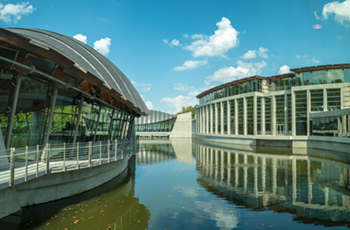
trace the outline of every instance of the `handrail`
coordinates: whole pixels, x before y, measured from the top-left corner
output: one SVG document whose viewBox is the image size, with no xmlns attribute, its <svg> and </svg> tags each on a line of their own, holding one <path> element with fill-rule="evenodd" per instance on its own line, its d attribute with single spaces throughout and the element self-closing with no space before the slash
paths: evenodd
<svg viewBox="0 0 350 230">
<path fill-rule="evenodd" d="M 18 184 L 23 183 L 47 174 L 64 172 L 73 170 L 77 170 L 85 168 L 89 168 L 113 162 L 118 161 L 135 154 L 139 147 L 139 137 L 133 137 L 135 138 L 114 140 L 113 142 L 91 142 L 80 143 L 78 142 L 74 145 L 68 145 L 64 143 L 59 146 L 49 144 L 40 150 L 40 146 L 32 147 L 27 146 L 23 149 L 13 147 L 9 149 L 9 153 L 4 155 L 0 156 L 0 189 L 8 187 L 12 187 Z"/>
</svg>

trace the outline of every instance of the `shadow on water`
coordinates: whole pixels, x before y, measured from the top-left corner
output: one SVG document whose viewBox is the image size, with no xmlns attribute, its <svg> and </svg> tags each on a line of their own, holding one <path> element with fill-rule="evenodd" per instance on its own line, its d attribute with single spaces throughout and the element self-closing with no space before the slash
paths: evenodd
<svg viewBox="0 0 350 230">
<path fill-rule="evenodd" d="M 138 199 L 134 197 L 135 189 L 135 179 L 136 160 L 133 156 L 129 161 L 129 167 L 121 175 L 106 183 L 96 188 L 75 196 L 56 201 L 43 204 L 26 207 L 14 214 L 0 220 L 1 229 L 11 230 L 26 229 L 72 229 L 73 226 L 76 229 L 128 229 L 130 223 L 137 219 L 138 221 L 135 225 L 139 225 L 137 229 L 143 229 L 147 228 L 150 215 L 149 211 L 144 205 L 140 204 Z"/>
<path fill-rule="evenodd" d="M 310 149 L 301 154 L 295 154 L 292 149 L 282 148 L 239 146 L 232 146 L 194 141 L 193 146 L 193 156 L 196 160 L 196 168 L 199 173 L 197 183 L 211 193 L 241 207 L 255 212 L 272 211 L 276 213 L 289 213 L 294 215 L 293 220 L 307 224 L 322 225 L 326 227 L 333 226 L 350 226 L 350 160 L 346 153 L 334 152 Z"/>
</svg>

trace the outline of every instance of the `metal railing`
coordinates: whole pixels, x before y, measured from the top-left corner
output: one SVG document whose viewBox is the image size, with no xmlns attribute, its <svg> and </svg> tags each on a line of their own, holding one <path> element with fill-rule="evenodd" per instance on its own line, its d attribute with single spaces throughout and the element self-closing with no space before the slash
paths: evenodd
<svg viewBox="0 0 350 230">
<path fill-rule="evenodd" d="M 133 155 L 138 151 L 139 143 L 139 138 L 134 138 L 132 139 L 128 139 L 102 142 L 102 141 L 93 143 L 91 142 L 80 143 L 78 142 L 74 145 L 65 143 L 52 145 L 48 144 L 44 147 L 38 145 L 34 147 L 16 148 L 11 148 L 0 155 L 0 189 L 13 186 L 51 173 L 56 173 L 74 170 L 78 170 L 84 168 L 88 168 L 120 160 Z"/>
</svg>

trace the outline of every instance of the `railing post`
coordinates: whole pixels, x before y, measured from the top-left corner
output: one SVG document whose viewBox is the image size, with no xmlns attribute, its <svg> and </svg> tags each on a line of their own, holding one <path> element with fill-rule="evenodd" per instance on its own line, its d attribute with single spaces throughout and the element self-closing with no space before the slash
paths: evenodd
<svg viewBox="0 0 350 230">
<path fill-rule="evenodd" d="M 39 165 L 39 145 L 37 145 L 36 156 L 36 177 L 38 177 Z"/>
<path fill-rule="evenodd" d="M 76 169 L 79 169 L 79 142 L 76 143 L 77 157 L 77 162 Z"/>
<path fill-rule="evenodd" d="M 100 160 L 99 164 L 101 165 L 102 161 L 101 163 L 102 159 L 102 141 L 100 141 L 100 146 L 99 150 L 100 148 L 100 152 L 99 156 Z"/>
<path fill-rule="evenodd" d="M 50 164 L 50 147 L 48 142 L 46 145 L 46 174 L 49 174 Z"/>
<path fill-rule="evenodd" d="M 63 143 L 63 166 L 62 171 L 65 172 L 66 168 L 65 167 L 66 153 L 66 143 Z"/>
<path fill-rule="evenodd" d="M 9 186 L 12 187 L 14 186 L 15 170 L 14 168 L 15 164 L 15 148 L 10 148 L 10 173 L 10 177 Z"/>
<path fill-rule="evenodd" d="M 91 167 L 92 159 L 92 143 L 90 140 L 89 145 L 89 162 L 88 163 L 89 167 Z"/>
<path fill-rule="evenodd" d="M 26 146 L 25 161 L 25 172 L 24 181 L 27 181 L 28 165 L 28 146 Z"/>
<path fill-rule="evenodd" d="M 115 139 L 115 161 L 117 161 L 117 145 L 118 147 L 117 139 Z"/>
<path fill-rule="evenodd" d="M 107 144 L 108 150 L 108 154 L 107 163 L 111 162 L 110 161 L 110 140 L 108 140 Z"/>
</svg>

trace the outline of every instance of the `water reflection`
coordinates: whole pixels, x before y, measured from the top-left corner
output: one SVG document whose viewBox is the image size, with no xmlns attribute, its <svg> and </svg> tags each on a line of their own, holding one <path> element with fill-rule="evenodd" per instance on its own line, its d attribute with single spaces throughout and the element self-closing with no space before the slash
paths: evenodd
<svg viewBox="0 0 350 230">
<path fill-rule="evenodd" d="M 3 219 L 0 222 L 0 229 L 77 229 L 131 229 L 147 229 L 150 213 L 146 206 L 140 204 L 139 199 L 135 197 L 135 180 L 133 179 L 135 168 L 135 157 L 128 161 L 130 167 L 119 177 L 97 188 L 82 194 L 70 198 L 31 207 L 23 208 L 20 212 Z"/>
<path fill-rule="evenodd" d="M 257 148 L 257 151 L 271 153 L 257 153 L 240 150 L 194 143 L 194 156 L 196 160 L 196 167 L 199 173 L 198 183 L 209 191 L 234 203 L 258 211 L 271 210 L 296 214 L 296 220 L 301 220 L 307 223 L 319 223 L 327 225 L 342 225 L 350 220 L 350 200 L 349 179 L 350 169 L 349 162 L 340 154 L 332 154 L 320 151 L 308 151 L 307 155 L 298 155 L 286 154 L 282 149 L 278 149 L 283 154 L 279 154 L 277 149 Z"/>
</svg>

